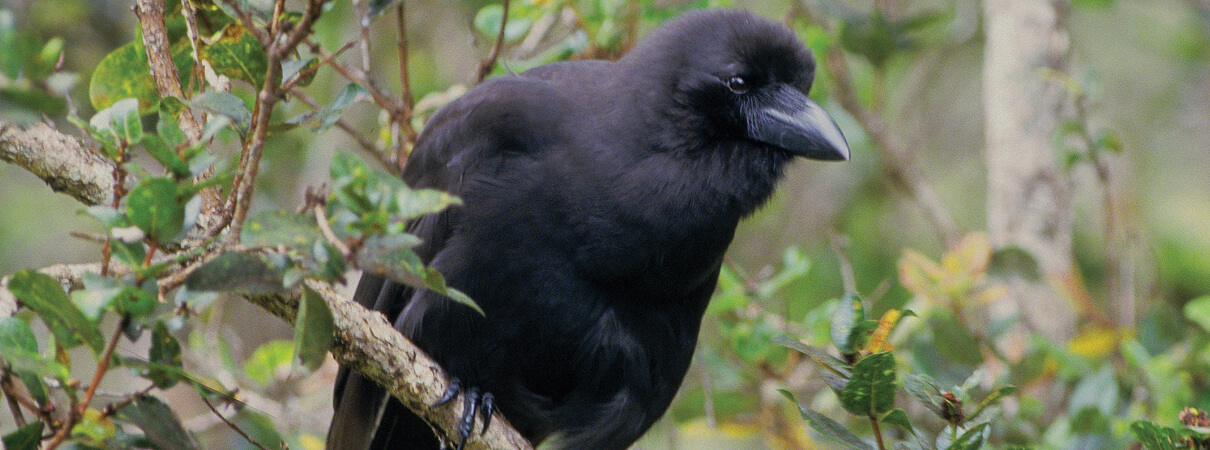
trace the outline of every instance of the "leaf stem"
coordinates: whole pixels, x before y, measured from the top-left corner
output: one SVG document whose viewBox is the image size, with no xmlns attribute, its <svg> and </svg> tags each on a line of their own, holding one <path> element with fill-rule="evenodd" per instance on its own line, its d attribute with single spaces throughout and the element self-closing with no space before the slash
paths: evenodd
<svg viewBox="0 0 1210 450">
<path fill-rule="evenodd" d="M 868 417 L 871 424 L 873 433 L 875 437 L 877 444 L 879 450 L 885 450 L 886 446 L 882 435 L 880 426 L 879 422 L 875 416 L 871 415 Z"/>
</svg>

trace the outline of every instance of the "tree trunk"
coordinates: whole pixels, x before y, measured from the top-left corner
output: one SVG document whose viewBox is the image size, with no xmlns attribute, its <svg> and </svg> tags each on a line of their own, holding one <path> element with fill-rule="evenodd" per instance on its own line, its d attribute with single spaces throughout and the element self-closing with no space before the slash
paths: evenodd
<svg viewBox="0 0 1210 450">
<path fill-rule="evenodd" d="M 986 155 L 988 172 L 987 215 L 989 236 L 995 248 L 1019 247 L 1035 257 L 1041 278 L 1018 276 L 1009 280 L 1009 295 L 992 308 L 993 315 L 1019 314 L 1031 328 L 1054 339 L 1065 340 L 1074 335 L 1076 318 L 1072 300 L 1063 294 L 1075 276 L 1072 253 L 1073 199 L 1071 182 L 1067 174 L 1057 168 L 1053 137 L 1067 101 L 1063 87 L 1044 73 L 1045 67 L 1065 71 L 1068 57 L 1068 37 L 1059 19 L 1067 3 L 1063 0 L 984 0 L 985 45 L 983 86 L 985 109 Z"/>
</svg>

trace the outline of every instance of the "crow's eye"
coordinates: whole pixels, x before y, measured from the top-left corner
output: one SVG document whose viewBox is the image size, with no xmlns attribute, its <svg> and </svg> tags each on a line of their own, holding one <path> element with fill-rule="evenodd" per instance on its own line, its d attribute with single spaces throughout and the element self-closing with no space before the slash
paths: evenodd
<svg viewBox="0 0 1210 450">
<path fill-rule="evenodd" d="M 731 76 L 726 82 L 727 87 L 733 92 L 738 94 L 742 94 L 748 92 L 750 88 L 749 84 L 745 78 L 740 76 Z"/>
</svg>

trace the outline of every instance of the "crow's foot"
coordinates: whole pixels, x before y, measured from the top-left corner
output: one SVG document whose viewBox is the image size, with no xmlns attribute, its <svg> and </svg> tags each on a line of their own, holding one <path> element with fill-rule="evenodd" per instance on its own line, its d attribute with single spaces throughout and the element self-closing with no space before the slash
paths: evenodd
<svg viewBox="0 0 1210 450">
<path fill-rule="evenodd" d="M 482 430 L 486 431 L 490 424 L 491 418 L 495 410 L 494 397 L 491 393 L 481 392 L 477 387 L 471 387 L 464 392 L 461 381 L 457 378 L 452 378 L 448 387 L 440 399 L 430 406 L 435 407 L 443 405 L 454 399 L 459 393 L 463 393 L 463 412 L 456 430 L 459 440 L 456 449 L 462 450 L 474 428 L 475 417 L 477 413 L 482 415 L 484 424 Z"/>
</svg>

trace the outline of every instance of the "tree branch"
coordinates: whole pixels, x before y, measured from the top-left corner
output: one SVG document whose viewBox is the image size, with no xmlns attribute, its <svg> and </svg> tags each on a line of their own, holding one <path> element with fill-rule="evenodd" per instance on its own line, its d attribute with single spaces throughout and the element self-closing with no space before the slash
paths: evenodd
<svg viewBox="0 0 1210 450">
<path fill-rule="evenodd" d="M 392 395 L 452 438 L 461 416 L 462 402 L 456 401 L 439 408 L 428 407 L 444 394 L 447 385 L 443 370 L 417 347 L 405 338 L 387 322 L 383 316 L 337 294 L 331 285 L 309 279 L 305 285 L 321 295 L 333 313 L 335 331 L 332 352 L 337 361 L 381 385 Z M 25 131 L 0 123 L 0 154 L 10 161 L 9 154 L 22 155 L 18 165 L 26 169 L 52 167 L 57 176 L 51 185 L 86 204 L 106 202 L 112 194 L 112 185 L 100 185 L 111 180 L 112 166 L 99 156 L 86 150 L 80 142 L 45 125 L 36 126 L 32 133 L 42 138 L 30 138 Z M 530 448 L 528 442 L 497 413 L 485 433 L 473 436 L 467 448 Z M 245 296 L 248 300 L 292 324 L 297 313 L 301 289 L 282 294 Z M 68 289 L 80 289 L 84 273 L 100 273 L 101 263 L 54 265 L 39 271 L 58 280 Z M 0 279 L 0 319 L 16 312 L 17 300 L 7 289 L 8 277 Z M 110 271 L 111 276 L 120 277 L 130 272 L 124 266 L 116 265 Z M 169 271 L 161 280 L 171 280 L 178 268 Z M 174 256 L 164 255 L 159 257 L 166 260 Z"/>
<path fill-rule="evenodd" d="M 102 204 L 111 200 L 114 180 L 112 176 L 114 164 L 92 150 L 77 138 L 63 133 L 45 124 L 38 124 L 24 131 L 0 119 L 0 160 L 14 164 L 27 170 L 40 178 L 50 186 L 52 190 L 69 195 L 87 205 Z"/>
<path fill-rule="evenodd" d="M 178 70 L 173 62 L 164 18 L 165 10 L 164 0 L 137 0 L 134 11 L 139 20 L 142 31 L 142 39 L 145 47 L 152 76 L 161 97 L 173 96 L 184 99 L 184 94 L 179 82 Z M 192 141 L 200 139 L 202 128 L 190 110 L 186 107 L 178 119 L 182 129 Z"/>
<path fill-rule="evenodd" d="M 406 339 L 386 321 L 385 317 L 339 295 L 328 284 L 308 279 L 305 285 L 320 295 L 332 311 L 335 332 L 332 354 L 339 363 L 376 382 L 424 419 L 442 430 L 451 441 L 457 441 L 454 434 L 462 412 L 462 402 L 454 401 L 436 409 L 428 406 L 440 398 L 447 386 L 445 372 L 421 350 Z M 529 449 L 529 443 L 507 424 L 503 417 L 498 413 L 492 417 L 491 426 L 482 434 L 473 436 L 467 448 L 504 448 Z M 248 300 L 292 324 L 296 315 L 302 291 L 297 289 L 281 295 L 246 296 Z"/>
</svg>

